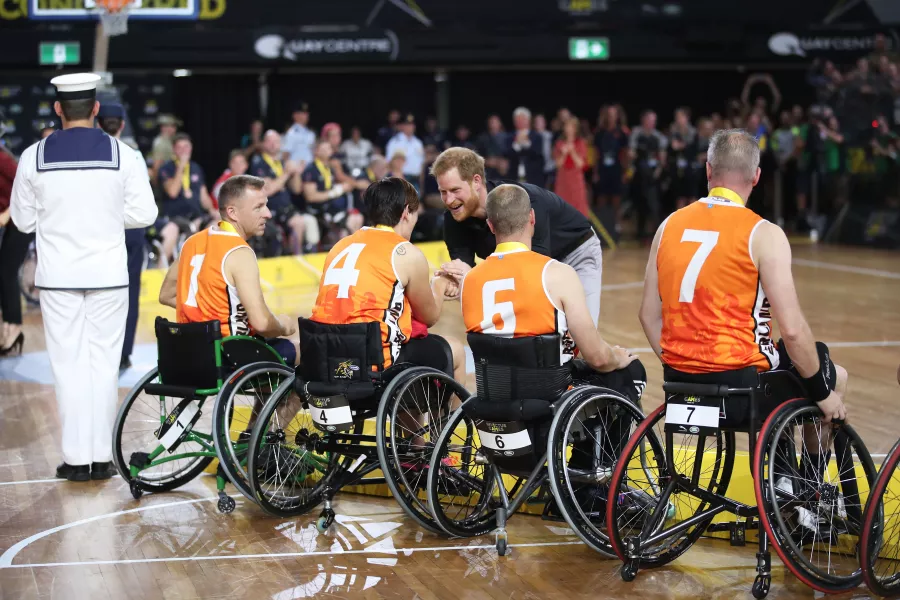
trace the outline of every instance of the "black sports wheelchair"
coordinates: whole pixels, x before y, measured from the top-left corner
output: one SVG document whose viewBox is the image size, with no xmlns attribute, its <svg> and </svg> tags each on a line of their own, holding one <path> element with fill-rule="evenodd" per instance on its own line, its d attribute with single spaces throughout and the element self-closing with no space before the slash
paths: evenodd
<svg viewBox="0 0 900 600">
<path fill-rule="evenodd" d="M 259 338 L 241 335 L 222 337 L 220 322 L 174 323 L 157 316 L 155 323 L 158 351 L 158 366 L 143 376 L 127 395 L 118 412 L 113 433 L 113 458 L 119 473 L 129 484 L 132 495 L 137 500 L 145 491 L 160 492 L 172 490 L 191 480 L 207 468 L 215 457 L 220 461 L 217 470 L 218 510 L 231 513 L 237 503 L 224 490 L 227 478 L 246 496 L 252 498 L 246 475 L 247 450 L 251 427 L 262 404 L 281 381 L 293 375 L 293 369 L 285 365 L 279 354 Z"/>
<path fill-rule="evenodd" d="M 506 520 L 527 501 L 544 504 L 543 517 L 558 520 L 560 515 L 585 542 L 609 556 L 613 556 L 605 531 L 607 486 L 623 443 L 644 417 L 640 408 L 640 397 L 647 378 L 642 365 L 637 361 L 627 368 L 605 376 L 594 372 L 580 359 L 561 364 L 559 335 L 512 338 L 473 333 L 467 336 L 476 364 L 477 393 L 454 412 L 438 437 L 428 473 L 428 502 L 436 522 L 448 535 L 466 537 L 482 535 L 494 530 L 497 553 L 505 556 L 507 548 Z M 624 393 L 591 382 L 609 383 Z"/>
<path fill-rule="evenodd" d="M 287 517 L 306 513 L 324 501 L 324 507 L 315 525 L 324 532 L 336 519 L 332 503 L 335 494 L 345 486 L 386 484 L 405 512 L 424 528 L 438 533 L 425 499 L 425 477 L 436 437 L 449 417 L 452 402 L 462 402 L 470 394 L 446 372 L 407 363 L 384 367 L 381 329 L 379 323 L 330 325 L 299 318 L 301 365 L 276 388 L 261 409 L 252 431 L 247 472 L 254 497 L 261 507 L 274 516 Z M 247 373 L 262 378 L 270 371 L 280 372 L 274 365 L 260 365 Z M 368 476 L 379 469 L 384 477 Z"/>
<path fill-rule="evenodd" d="M 756 373 L 754 368 L 742 372 L 740 381 L 757 382 L 744 387 L 668 380 L 664 385 L 666 402 L 650 414 L 627 441 L 611 479 L 607 507 L 608 536 L 616 555 L 625 562 L 620 573 L 624 581 L 634 580 L 639 569 L 663 566 L 680 556 L 706 532 L 728 533 L 733 546 L 744 546 L 747 529 L 758 530 L 757 574 L 751 591 L 756 598 L 765 598 L 771 586 L 770 539 L 784 565 L 802 582 L 822 592 L 835 593 L 855 588 L 862 581 L 858 555 L 864 504 L 876 472 L 869 453 L 852 427 L 844 423 L 822 424 L 818 407 L 808 399 L 800 380 L 787 370 Z M 755 502 L 748 497 L 736 500 L 726 496 L 738 450 L 735 433 L 747 433 Z M 733 523 L 715 519 L 722 512 L 737 516 Z"/>
</svg>

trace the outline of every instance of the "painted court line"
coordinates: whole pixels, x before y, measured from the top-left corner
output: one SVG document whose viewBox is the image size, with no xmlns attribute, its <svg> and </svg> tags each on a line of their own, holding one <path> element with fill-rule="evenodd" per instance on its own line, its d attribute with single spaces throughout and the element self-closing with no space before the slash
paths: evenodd
<svg viewBox="0 0 900 600">
<path fill-rule="evenodd" d="M 863 275 L 868 275 L 890 279 L 896 279 L 900 280 L 900 273 L 889 271 L 834 263 L 805 259 L 794 258 L 792 262 L 797 265 L 820 268 Z"/>
<path fill-rule="evenodd" d="M 66 479 L 56 478 L 50 479 L 40 479 L 32 480 L 16 481 L 0 482 L 0 486 L 17 485 L 29 484 L 52 483 L 58 483 L 67 481 Z M 112 477 L 114 478 L 118 478 L 121 476 L 117 474 Z"/>
<path fill-rule="evenodd" d="M 33 542 L 58 532 L 81 525 L 121 515 L 181 505 L 218 500 L 217 496 L 211 497 L 150 505 L 126 510 L 103 514 L 83 519 L 45 530 L 20 541 L 5 551 L 0 558 L 0 569 L 7 568 L 15 568 L 19 565 L 12 565 L 12 561 L 19 552 Z"/>
<path fill-rule="evenodd" d="M 50 563 L 34 563 L 14 565 L 0 563 L 0 569 L 9 568 L 25 568 L 114 565 L 199 561 L 260 559 L 265 560 L 318 556 L 333 556 L 337 554 L 394 554 L 420 552 L 431 552 L 494 549 L 495 544 L 466 546 L 458 545 L 417 548 L 397 548 L 390 552 L 383 549 L 371 548 L 335 552 L 331 550 L 302 552 L 297 552 L 262 554 L 250 554 L 207 556 L 173 557 L 159 558 L 106 560 Z M 582 541 L 570 541 L 568 542 L 552 542 L 517 544 L 508 544 L 513 548 L 525 548 L 555 546 L 580 545 Z"/>
</svg>

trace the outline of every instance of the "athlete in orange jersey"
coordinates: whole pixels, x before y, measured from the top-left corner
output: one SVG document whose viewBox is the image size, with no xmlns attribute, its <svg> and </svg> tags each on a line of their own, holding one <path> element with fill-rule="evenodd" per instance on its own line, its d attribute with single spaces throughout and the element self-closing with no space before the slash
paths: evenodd
<svg viewBox="0 0 900 600">
<path fill-rule="evenodd" d="M 184 244 L 178 263 L 171 266 L 162 284 L 159 299 L 162 304 L 175 308 L 177 322 L 221 321 L 222 336 L 243 335 L 257 335 L 267 337 L 267 341 L 290 364 L 298 364 L 297 340 L 283 339 L 296 334 L 297 322 L 286 316 L 276 318 L 266 305 L 261 288 L 259 270 L 255 255 L 246 240 L 252 236 L 261 236 L 271 215 L 264 192 L 265 181 L 257 177 L 243 175 L 234 177 L 224 183 L 219 193 L 219 209 L 222 219 L 219 223 L 193 235 Z"/>
<path fill-rule="evenodd" d="M 758 143 L 750 134 L 741 130 L 717 131 L 710 143 L 706 165 L 711 195 L 675 212 L 660 225 L 653 242 L 647 267 L 640 317 L 647 339 L 664 364 L 667 380 L 694 380 L 707 374 L 729 385 L 745 387 L 746 383 L 731 382 L 726 375 L 752 366 L 761 371 L 772 369 L 793 369 L 803 380 L 810 398 L 818 402 L 827 422 L 833 418 L 846 419 L 846 409 L 842 400 L 846 387 L 847 371 L 831 362 L 825 344 L 816 344 L 800 308 L 791 272 L 791 248 L 783 231 L 744 207 L 760 176 Z M 773 345 L 770 320 L 775 317 L 784 340 Z"/>
<path fill-rule="evenodd" d="M 417 221 L 418 196 L 412 185 L 400 178 L 391 177 L 375 182 L 367 188 L 363 200 L 374 227 L 366 227 L 341 240 L 328 253 L 317 299 L 311 317 L 313 321 L 332 324 L 379 322 L 382 330 L 385 367 L 400 362 L 409 362 L 441 370 L 461 381 L 465 381 L 465 355 L 461 344 L 455 340 L 431 334 L 421 338 L 412 338 L 412 316 L 429 327 L 437 323 L 450 279 L 441 276 L 435 277 L 433 285 L 429 285 L 429 266 L 423 252 L 408 242 Z"/>
<path fill-rule="evenodd" d="M 486 204 L 488 226 L 498 241 L 495 251 L 466 274 L 462 282 L 461 294 L 463 317 L 467 331 L 509 337 L 522 337 L 557 333 L 561 336 L 560 362 L 565 363 L 573 358 L 576 346 L 587 364 L 600 373 L 620 372 L 621 377 L 607 382 L 609 386 L 624 392 L 635 389 L 639 400 L 646 378 L 643 367 L 633 354 L 618 346 L 612 347 L 603 340 L 593 323 L 583 288 L 576 272 L 572 267 L 531 250 L 535 217 L 527 191 L 517 185 L 505 184 L 497 187 L 488 194 Z"/>
</svg>

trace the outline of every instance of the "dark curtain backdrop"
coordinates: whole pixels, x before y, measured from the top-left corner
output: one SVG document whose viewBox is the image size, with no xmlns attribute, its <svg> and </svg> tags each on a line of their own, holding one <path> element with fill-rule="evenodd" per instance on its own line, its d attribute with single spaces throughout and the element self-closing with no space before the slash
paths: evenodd
<svg viewBox="0 0 900 600">
<path fill-rule="evenodd" d="M 249 131 L 251 121 L 259 116 L 258 76 L 252 75 L 205 75 L 180 78 L 173 78 L 174 113 L 184 122 L 183 130 L 192 136 L 193 142 L 193 159 L 205 170 L 207 186 L 211 186 L 226 167 L 230 151 L 238 147 L 242 136 Z"/>
<path fill-rule="evenodd" d="M 486 117 L 497 112 L 508 129 L 512 126 L 512 113 L 517 106 L 527 106 L 533 114 L 543 113 L 551 118 L 560 107 L 567 107 L 578 117 L 588 119 L 594 126 L 601 105 L 620 102 L 625 108 L 630 126 L 637 125 L 641 111 L 651 108 L 658 113 L 659 129 L 667 128 L 673 119 L 673 111 L 680 106 L 690 106 L 695 117 L 724 112 L 726 99 L 740 96 L 747 74 L 734 71 L 651 71 L 606 72 L 598 71 L 509 71 L 505 72 L 471 72 L 451 73 L 449 80 L 450 92 L 451 126 L 465 123 L 476 133 L 484 130 Z M 783 97 L 782 108 L 798 103 L 807 106 L 814 100 L 803 71 L 772 72 Z M 762 86 L 754 86 L 751 97 L 769 94 Z"/>
<path fill-rule="evenodd" d="M 308 103 L 310 108 L 310 127 L 317 133 L 325 123 L 334 122 L 341 124 L 345 138 L 349 137 L 349 129 L 353 126 L 361 126 L 364 136 L 373 140 L 376 132 L 386 121 L 387 113 L 392 109 L 413 113 L 421 127 L 428 114 L 434 114 L 436 106 L 436 84 L 432 73 L 415 74 L 391 73 L 321 74 L 274 74 L 269 79 L 269 107 L 266 126 L 283 131 L 289 126 L 294 105 L 302 101 Z"/>
</svg>

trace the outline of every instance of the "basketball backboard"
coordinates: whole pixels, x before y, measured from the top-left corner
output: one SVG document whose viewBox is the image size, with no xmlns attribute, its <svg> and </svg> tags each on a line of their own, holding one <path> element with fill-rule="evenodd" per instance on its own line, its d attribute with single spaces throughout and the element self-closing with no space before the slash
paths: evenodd
<svg viewBox="0 0 900 600">
<path fill-rule="evenodd" d="M 75 20 L 96 20 L 98 16 L 95 0 L 29 0 L 29 19 L 42 20 L 70 21 Z M 199 12 L 199 0 L 134 0 L 129 16 L 130 20 L 197 20 Z"/>
</svg>

